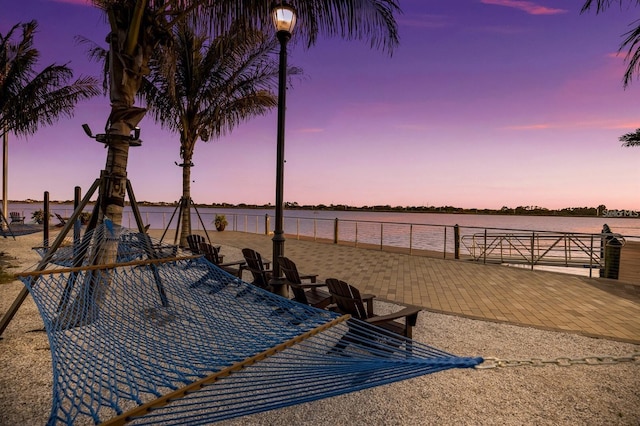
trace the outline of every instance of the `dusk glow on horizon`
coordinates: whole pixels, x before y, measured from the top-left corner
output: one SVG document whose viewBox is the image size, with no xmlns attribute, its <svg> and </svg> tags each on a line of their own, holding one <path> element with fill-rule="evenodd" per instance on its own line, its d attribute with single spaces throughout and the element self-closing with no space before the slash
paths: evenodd
<svg viewBox="0 0 640 426">
<path fill-rule="evenodd" d="M 484 209 L 535 205 L 551 209 L 605 205 L 610 209 L 640 210 L 640 148 L 623 148 L 617 138 L 640 127 L 639 80 L 623 89 L 624 54 L 616 51 L 640 9 L 614 6 L 598 15 L 594 11 L 579 14 L 584 0 L 551 1 L 479 0 L 398 0 L 403 13 L 397 16 L 401 42 L 392 55 L 373 49 L 363 40 L 320 39 L 311 49 L 296 41 L 295 29 L 289 47 L 289 65 L 302 68 L 305 75 L 295 79 L 287 94 L 284 200 L 291 203 L 334 205 L 449 206 Z M 71 200 L 75 185 L 86 191 L 105 167 L 107 149 L 84 134 L 81 125 L 87 122 L 94 133 L 102 133 L 110 110 L 108 97 L 99 96 L 78 105 L 74 118 L 62 118 L 57 125 L 44 127 L 28 139 L 9 134 L 8 194 L 10 200 L 41 199 L 47 190 L 52 200 Z M 191 190 L 194 203 L 269 204 L 275 202 L 276 140 L 276 108 L 269 114 L 241 124 L 230 135 L 196 145 Z M 74 40 L 79 35 L 104 46 L 109 27 L 100 11 L 85 0 L 1 0 L 0 33 L 5 34 L 15 24 L 36 20 L 39 25 L 34 47 L 41 51 L 37 71 L 52 63 L 66 64 L 74 70 L 74 77 L 92 75 L 102 79 L 100 65 L 88 60 L 85 47 Z M 140 123 L 142 146 L 130 149 L 128 173 L 137 201 L 176 202 L 182 195 L 182 170 L 179 166 L 179 136 L 161 128 L 148 116 Z"/>
</svg>

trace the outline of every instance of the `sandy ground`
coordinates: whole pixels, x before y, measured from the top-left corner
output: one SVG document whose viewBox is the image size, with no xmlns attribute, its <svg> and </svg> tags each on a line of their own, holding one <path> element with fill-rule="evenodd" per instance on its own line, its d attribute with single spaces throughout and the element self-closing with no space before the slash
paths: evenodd
<svg viewBox="0 0 640 426">
<path fill-rule="evenodd" d="M 637 354 L 638 361 L 605 365 L 574 365 L 565 367 L 556 365 L 508 367 L 480 370 L 451 370 L 376 388 L 219 423 L 223 425 L 348 425 L 352 424 L 393 425 L 640 425 L 640 345 L 468 319 L 422 311 L 413 335 L 416 340 L 462 356 L 496 357 L 502 359 L 540 359 L 577 358 L 607 355 L 617 357 Z M 3 334 L 0 344 L 0 425 L 32 425 L 45 424 L 50 412 L 52 380 L 50 352 L 42 321 L 32 299 L 28 297 Z M 17 259 L 11 261 L 19 272 L 35 263 L 40 257 L 30 248 L 41 244 L 41 233 L 10 239 L 0 239 L 0 250 Z M 0 316 L 4 314 L 23 286 L 18 280 L 10 284 L 0 285 Z M 237 249 L 223 247 L 230 261 Z M 379 309 L 389 308 L 388 304 L 381 303 Z"/>
</svg>

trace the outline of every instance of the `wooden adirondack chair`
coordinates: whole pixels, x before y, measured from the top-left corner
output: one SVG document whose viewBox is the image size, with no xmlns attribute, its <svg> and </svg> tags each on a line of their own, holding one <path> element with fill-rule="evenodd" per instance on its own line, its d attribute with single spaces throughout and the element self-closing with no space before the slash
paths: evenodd
<svg viewBox="0 0 640 426">
<path fill-rule="evenodd" d="M 227 272 L 238 277 L 240 277 L 246 263 L 245 261 L 236 261 L 223 263 L 224 256 L 219 254 L 219 249 L 216 247 L 206 242 L 201 242 L 199 246 L 201 252 L 208 261 Z"/>
<path fill-rule="evenodd" d="M 24 224 L 25 217 L 23 216 L 18 212 L 10 212 L 10 222 L 11 224 L 18 223 Z"/>
<path fill-rule="evenodd" d="M 299 275 L 296 264 L 287 257 L 281 256 L 278 260 L 281 269 L 294 296 L 293 299 L 301 303 L 320 308 L 324 308 L 331 304 L 332 298 L 330 293 L 319 288 L 326 287 L 326 283 L 316 283 L 317 274 L 309 275 Z M 309 283 L 303 283 L 303 280 L 309 280 Z"/>
<path fill-rule="evenodd" d="M 261 254 L 252 249 L 248 248 L 243 248 L 242 252 L 246 262 L 246 269 L 252 274 L 253 280 L 252 284 L 264 289 L 271 290 L 269 283 L 272 277 L 272 271 L 269 267 L 269 264 L 263 261 Z"/>
<path fill-rule="evenodd" d="M 386 315 L 375 315 L 373 311 L 373 295 L 361 295 L 358 289 L 341 280 L 331 278 L 326 280 L 327 286 L 336 306 L 336 310 L 344 314 L 350 314 L 351 316 L 380 327 L 393 333 L 401 335 L 408 338 L 412 338 L 412 328 L 416 325 L 418 313 L 420 312 L 420 308 L 414 307 L 407 307 L 397 312 Z M 396 321 L 403 319 L 404 317 L 404 321 Z M 365 309 L 365 302 L 367 306 Z"/>
<path fill-rule="evenodd" d="M 196 234 L 192 234 L 187 236 L 187 241 L 189 250 L 194 254 L 202 254 L 200 250 L 200 243 L 202 243 L 206 242 L 205 238 L 203 236 Z"/>
</svg>

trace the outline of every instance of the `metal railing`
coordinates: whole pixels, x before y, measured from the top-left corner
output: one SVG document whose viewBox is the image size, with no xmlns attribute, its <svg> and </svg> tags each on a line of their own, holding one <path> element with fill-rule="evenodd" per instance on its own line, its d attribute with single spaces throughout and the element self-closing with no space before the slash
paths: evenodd
<svg viewBox="0 0 640 426">
<path fill-rule="evenodd" d="M 358 220 L 284 216 L 284 230 L 287 238 L 303 239 L 404 253 L 449 259 L 464 259 L 485 263 L 497 263 L 519 266 L 526 266 L 532 269 L 559 266 L 572 269 L 575 273 L 591 275 L 592 269 L 606 269 L 606 253 L 609 248 L 613 251 L 629 239 L 640 242 L 640 237 L 609 233 L 586 234 L 552 231 L 538 231 L 481 227 Z M 228 223 L 227 230 L 263 234 L 270 234 L 273 230 L 270 216 L 263 214 L 226 213 Z M 143 221 L 155 229 L 166 229 L 171 226 L 175 229 L 177 218 L 170 224 L 171 212 L 142 212 Z M 212 229 L 216 211 L 199 212 L 206 229 Z M 123 226 L 134 227 L 135 223 L 132 213 L 124 211 Z M 194 211 L 191 222 L 193 231 L 202 230 L 203 225 Z M 55 209 L 63 216 L 68 216 L 73 210 Z M 578 268 L 585 270 L 578 272 Z"/>
<path fill-rule="evenodd" d="M 492 234 L 485 232 L 461 236 L 461 244 L 473 260 L 485 263 L 518 264 L 527 264 L 533 269 L 536 265 L 574 267 L 594 269 L 604 268 L 606 247 L 622 247 L 625 243 L 624 237 L 619 234 L 608 233 L 602 234 L 555 233 L 541 232 Z"/>
</svg>

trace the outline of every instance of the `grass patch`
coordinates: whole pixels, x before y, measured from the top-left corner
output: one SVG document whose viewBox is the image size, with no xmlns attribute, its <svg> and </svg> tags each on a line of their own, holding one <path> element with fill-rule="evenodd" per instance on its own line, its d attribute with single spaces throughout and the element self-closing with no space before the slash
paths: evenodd
<svg viewBox="0 0 640 426">
<path fill-rule="evenodd" d="M 5 267 L 1 266 L 0 267 L 0 284 L 4 284 L 12 282 L 15 280 L 15 275 L 6 271 Z"/>
<path fill-rule="evenodd" d="M 16 268 L 17 266 L 11 264 L 10 260 L 15 260 L 15 258 L 8 255 L 4 252 L 0 252 L 0 284 L 4 284 L 12 282 L 16 279 L 14 274 L 9 272 L 8 269 L 12 268 Z"/>
</svg>

